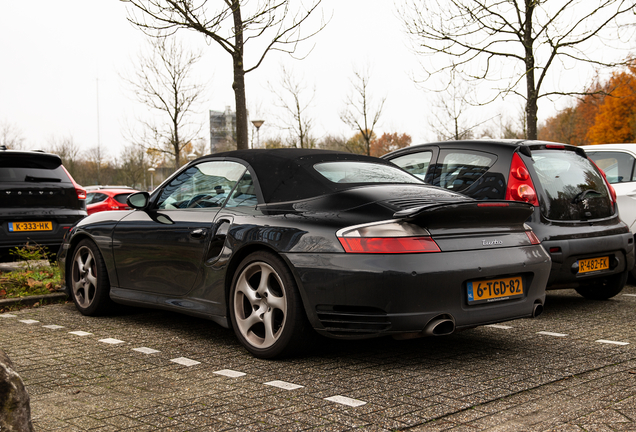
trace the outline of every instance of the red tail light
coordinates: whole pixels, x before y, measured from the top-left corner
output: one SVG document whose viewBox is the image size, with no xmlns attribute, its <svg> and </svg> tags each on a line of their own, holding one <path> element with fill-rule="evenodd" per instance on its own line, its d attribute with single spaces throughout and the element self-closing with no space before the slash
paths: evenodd
<svg viewBox="0 0 636 432">
<path fill-rule="evenodd" d="M 440 250 L 438 246 L 432 238 L 428 237 L 410 237 L 368 238 L 362 238 L 358 237 L 352 238 L 341 237 L 339 240 L 346 252 L 351 253 L 414 253 L 439 252 Z"/>
<path fill-rule="evenodd" d="M 62 166 L 62 167 L 66 173 L 73 184 L 77 195 L 78 199 L 83 200 L 85 200 L 87 195 L 86 190 L 81 187 L 81 186 L 77 184 L 73 178 L 63 165 Z"/>
<path fill-rule="evenodd" d="M 541 242 L 539 239 L 533 231 L 526 231 L 526 234 L 531 243 L 531 244 L 536 245 L 540 244 Z"/>
<path fill-rule="evenodd" d="M 525 164 L 521 158 L 516 152 L 513 156 L 509 176 L 505 199 L 509 200 L 525 202 L 532 204 L 535 206 L 539 206 L 534 185 Z"/>
<path fill-rule="evenodd" d="M 394 221 L 385 221 L 378 223 L 361 225 L 345 228 L 335 233 L 346 253 L 376 253 L 391 254 L 441 252 L 440 248 L 431 237 L 427 230 L 418 226 L 406 222 Z"/>
</svg>

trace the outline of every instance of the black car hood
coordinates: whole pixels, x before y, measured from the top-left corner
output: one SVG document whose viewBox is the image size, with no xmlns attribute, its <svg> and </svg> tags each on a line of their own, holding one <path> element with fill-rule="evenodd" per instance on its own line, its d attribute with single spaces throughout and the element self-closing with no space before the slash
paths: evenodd
<svg viewBox="0 0 636 432">
<path fill-rule="evenodd" d="M 131 212 L 132 211 L 106 211 L 94 213 L 84 218 L 79 222 L 78 222 L 77 226 L 105 223 L 114 223 L 118 222 Z"/>
</svg>

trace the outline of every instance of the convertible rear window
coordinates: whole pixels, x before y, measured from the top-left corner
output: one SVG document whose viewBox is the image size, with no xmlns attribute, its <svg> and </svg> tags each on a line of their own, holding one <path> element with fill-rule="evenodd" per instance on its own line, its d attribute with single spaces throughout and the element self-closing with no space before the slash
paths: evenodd
<svg viewBox="0 0 636 432">
<path fill-rule="evenodd" d="M 325 162 L 314 165 L 314 169 L 324 177 L 334 183 L 410 183 L 421 184 L 423 182 L 396 167 L 387 165 L 353 161 L 335 161 L 331 162 Z"/>
</svg>

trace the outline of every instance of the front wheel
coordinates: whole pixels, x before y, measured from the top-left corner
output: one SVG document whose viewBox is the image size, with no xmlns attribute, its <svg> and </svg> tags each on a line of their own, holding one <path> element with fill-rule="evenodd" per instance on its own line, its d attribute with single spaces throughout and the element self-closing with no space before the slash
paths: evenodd
<svg viewBox="0 0 636 432">
<path fill-rule="evenodd" d="M 310 338 L 313 331 L 309 326 L 303 308 L 302 302 L 293 276 L 281 258 L 269 252 L 260 251 L 247 256 L 240 264 L 234 276 L 230 293 L 230 316 L 235 333 L 240 341 L 250 353 L 259 358 L 271 358 L 287 356 L 297 352 L 303 348 Z"/>
<path fill-rule="evenodd" d="M 83 315 L 94 316 L 103 314 L 111 310 L 114 304 L 109 296 L 110 286 L 106 268 L 101 254 L 95 243 L 88 239 L 79 242 L 73 256 L 69 277 L 69 284 L 72 298 L 77 308 Z"/>
<path fill-rule="evenodd" d="M 577 293 L 588 299 L 595 300 L 606 300 L 615 296 L 621 292 L 627 281 L 629 271 L 624 271 L 624 272 L 603 278 L 600 278 L 588 285 L 582 286 L 576 289 Z"/>
</svg>

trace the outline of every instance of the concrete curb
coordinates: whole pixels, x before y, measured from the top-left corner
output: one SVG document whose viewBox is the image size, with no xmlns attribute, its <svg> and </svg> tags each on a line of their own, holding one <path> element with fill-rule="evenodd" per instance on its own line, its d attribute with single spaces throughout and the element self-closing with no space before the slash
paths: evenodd
<svg viewBox="0 0 636 432">
<path fill-rule="evenodd" d="M 31 296 L 14 298 L 0 299 L 0 308 L 19 304 L 24 305 L 32 305 L 40 302 L 44 300 L 54 301 L 57 300 L 65 300 L 69 297 L 63 291 L 58 293 L 46 294 L 47 295 Z"/>
</svg>

